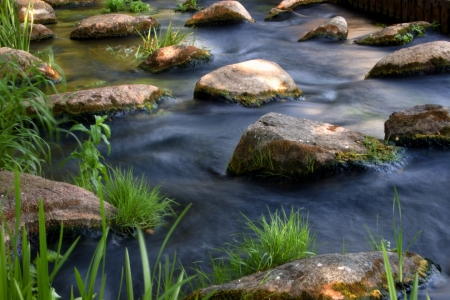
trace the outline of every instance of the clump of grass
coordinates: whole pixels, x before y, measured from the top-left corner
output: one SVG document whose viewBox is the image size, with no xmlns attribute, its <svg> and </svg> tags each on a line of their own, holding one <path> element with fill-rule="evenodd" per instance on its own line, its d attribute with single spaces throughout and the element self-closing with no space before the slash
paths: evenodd
<svg viewBox="0 0 450 300">
<path fill-rule="evenodd" d="M 19 17 L 19 13 L 14 0 L 2 0 L 0 3 L 0 25 L 0 47 L 7 47 L 22 50 L 29 52 L 31 35 L 31 29 L 33 25 L 33 18 L 29 13 L 32 9 L 32 2 L 30 1 L 27 8 L 27 12 L 21 27 L 21 22 Z"/>
<path fill-rule="evenodd" d="M 183 3 L 178 3 L 178 7 L 174 10 L 177 11 L 183 12 L 190 11 L 198 11 L 202 9 L 203 8 L 199 6 L 197 0 L 188 0 Z"/>
<path fill-rule="evenodd" d="M 212 284 L 220 284 L 251 274 L 267 270 L 288 262 L 310 256 L 315 255 L 315 233 L 312 233 L 308 218 L 301 215 L 300 209 L 296 210 L 292 207 L 288 215 L 284 209 L 280 211 L 270 212 L 268 220 L 263 214 L 258 222 L 254 222 L 245 217 L 247 227 L 251 232 L 248 234 L 239 234 L 233 244 L 228 244 L 226 248 L 220 250 L 225 253 L 226 258 L 211 259 L 212 273 L 206 273 L 200 267 L 197 271 L 199 276 L 198 285 L 202 287 Z"/>
<path fill-rule="evenodd" d="M 104 186 L 105 200 L 117 208 L 117 214 L 115 217 L 115 224 L 130 228 L 152 229 L 159 225 L 161 225 L 165 217 L 175 215 L 171 205 L 176 203 L 173 199 L 169 199 L 160 193 L 160 186 L 151 187 L 144 176 L 136 177 L 133 174 L 132 169 L 123 170 L 119 168 L 109 168 L 109 175 L 110 179 Z"/>
<path fill-rule="evenodd" d="M 161 28 L 157 29 L 154 27 L 145 35 L 139 32 L 138 32 L 142 39 L 144 44 L 142 48 L 146 55 L 151 55 L 155 51 L 161 48 L 174 45 L 178 45 L 186 40 L 190 36 L 194 33 L 191 30 L 182 32 L 181 27 L 177 30 L 173 30 L 172 21 L 168 26 L 165 32 L 162 32 Z M 195 43 L 193 40 L 191 44 Z"/>
<path fill-rule="evenodd" d="M 107 13 L 124 11 L 137 12 L 142 12 L 149 11 L 150 9 L 150 5 L 142 2 L 141 0 L 108 0 L 105 2 L 105 6 L 103 10 L 103 13 Z"/>
</svg>

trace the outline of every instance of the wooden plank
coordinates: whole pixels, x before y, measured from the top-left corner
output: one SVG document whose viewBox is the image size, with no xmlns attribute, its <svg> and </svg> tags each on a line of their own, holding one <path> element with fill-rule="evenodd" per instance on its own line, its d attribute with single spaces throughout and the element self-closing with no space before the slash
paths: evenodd
<svg viewBox="0 0 450 300">
<path fill-rule="evenodd" d="M 364 0 L 363 5 L 364 3 L 363 7 L 364 11 L 369 11 L 369 0 Z"/>
<path fill-rule="evenodd" d="M 431 1 L 433 0 L 429 0 L 425 2 L 425 6 L 423 20 L 426 21 L 431 22 L 431 15 L 432 5 Z"/>
<path fill-rule="evenodd" d="M 383 15 L 387 15 L 388 14 L 389 2 L 388 0 L 382 0 L 382 3 L 381 12 Z"/>
<path fill-rule="evenodd" d="M 394 16 L 396 1 L 398 0 L 390 0 L 388 3 L 388 16 L 391 18 L 395 17 Z"/>
<path fill-rule="evenodd" d="M 434 0 L 434 3 L 433 8 L 431 21 L 439 21 L 440 17 L 440 13 L 442 4 L 441 1 L 437 0 Z"/>
<path fill-rule="evenodd" d="M 381 0 L 377 0 L 376 3 L 376 13 L 381 13 L 382 2 Z"/>
<path fill-rule="evenodd" d="M 369 0 L 370 2 L 369 8 L 370 12 L 375 12 L 376 10 L 376 4 L 377 0 Z"/>
<path fill-rule="evenodd" d="M 394 9 L 394 15 L 395 19 L 400 20 L 402 20 L 403 1 L 404 0 L 397 0 L 396 3 L 396 5 Z"/>
<path fill-rule="evenodd" d="M 411 6 L 412 6 L 411 3 L 412 2 L 414 1 L 402 0 L 402 16 L 401 18 L 402 22 L 408 22 L 411 18 L 410 14 Z"/>
<path fill-rule="evenodd" d="M 415 11 L 414 15 L 416 16 L 415 19 L 416 21 L 420 21 L 424 20 L 424 9 L 425 11 L 424 2 L 427 0 L 417 0 L 415 7 Z"/>
<path fill-rule="evenodd" d="M 450 6 L 448 1 L 443 2 L 441 1 L 442 6 L 441 11 L 441 16 L 439 22 L 441 31 L 446 34 L 449 33 L 449 18 L 450 12 L 449 14 Z"/>
</svg>

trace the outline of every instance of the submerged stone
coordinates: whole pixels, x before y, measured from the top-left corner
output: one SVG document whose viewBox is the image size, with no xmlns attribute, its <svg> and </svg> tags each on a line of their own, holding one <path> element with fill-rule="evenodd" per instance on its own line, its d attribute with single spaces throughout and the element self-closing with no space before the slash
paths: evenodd
<svg viewBox="0 0 450 300">
<path fill-rule="evenodd" d="M 397 24 L 387 27 L 380 31 L 370 35 L 362 39 L 355 41 L 356 44 L 363 45 L 383 46 L 388 45 L 400 45 L 408 43 L 412 41 L 414 37 L 423 35 L 426 29 L 432 26 L 430 23 L 423 21 L 416 21 L 418 22 L 405 23 Z"/>
<path fill-rule="evenodd" d="M 78 23 L 75 28 L 70 34 L 70 39 L 84 39 L 99 38 L 116 37 L 138 35 L 139 33 L 144 34 L 154 27 L 159 27 L 159 23 L 151 17 L 147 16 L 139 16 L 135 17 L 124 14 L 106 14 L 104 15 L 98 15 L 87 18 Z"/>
<path fill-rule="evenodd" d="M 327 21 L 320 25 L 316 28 L 310 31 L 297 41 L 299 42 L 308 40 L 312 38 L 322 37 L 334 39 L 343 40 L 347 39 L 348 32 L 348 28 L 346 20 L 342 16 L 337 16 Z"/>
<path fill-rule="evenodd" d="M 32 13 L 28 17 L 28 22 L 31 22 L 31 18 L 33 18 L 33 24 L 52 24 L 57 23 L 56 16 L 54 9 L 50 5 L 43 1 L 39 0 L 15 0 L 15 3 L 19 10 L 19 17 L 21 22 L 24 22 L 25 18 L 26 18 L 29 4 L 29 2 L 32 8 Z"/>
<path fill-rule="evenodd" d="M 388 298 L 386 275 L 382 252 L 378 251 L 368 252 L 340 254 L 324 254 L 293 261 L 266 271 L 260 272 L 220 285 L 216 285 L 201 289 L 184 298 L 186 300 L 200 299 L 209 293 L 213 293 L 211 300 L 221 300 L 225 299 L 232 300 L 246 299 L 251 300 L 269 299 L 280 300 L 321 300 L 332 299 L 379 300 Z M 403 266 L 404 289 L 411 287 L 416 272 L 422 284 L 429 282 L 439 282 L 446 281 L 432 262 L 414 253 L 406 253 Z M 398 278 L 398 254 L 393 252 L 387 252 L 394 277 Z"/>
<path fill-rule="evenodd" d="M 49 96 L 49 101 L 55 115 L 60 115 L 64 114 L 74 116 L 92 115 L 101 113 L 102 114 L 106 113 L 113 115 L 121 112 L 125 112 L 140 109 L 145 109 L 149 110 L 155 108 L 158 102 L 167 96 L 164 91 L 152 85 L 140 84 L 133 84 L 131 85 L 125 85 L 97 88 L 73 92 L 58 94 Z"/>
<path fill-rule="evenodd" d="M 155 51 L 143 62 L 139 66 L 139 68 L 152 73 L 159 73 L 168 71 L 174 69 L 179 69 L 192 68 L 200 64 L 208 62 L 213 59 L 209 51 L 198 48 L 194 46 L 181 45 L 179 46 L 170 46 L 161 48 Z"/>
<path fill-rule="evenodd" d="M 0 76 L 11 75 L 17 75 L 16 80 L 21 81 L 23 78 L 23 74 L 25 74 L 31 79 L 37 72 L 43 75 L 47 79 L 54 82 L 58 82 L 61 81 L 61 77 L 59 73 L 54 69 L 40 59 L 34 56 L 28 52 L 21 50 L 14 49 L 6 47 L 2 47 L 0 50 L 0 61 L 2 61 L 2 64 L 0 64 Z M 24 72 L 21 74 L 17 74 L 17 70 L 16 65 Z"/>
<path fill-rule="evenodd" d="M 439 73 L 450 73 L 450 42 L 444 41 L 436 41 L 406 48 L 393 52 L 380 60 L 368 73 L 365 78 L 387 77 L 398 76 L 404 76 L 430 74 Z"/>
<path fill-rule="evenodd" d="M 272 112 L 262 116 L 258 121 L 247 128 L 235 149 L 227 170 L 229 175 L 253 175 L 265 177 L 278 177 L 293 180 L 318 177 L 352 167 L 357 168 L 364 168 L 378 164 L 394 162 L 399 159 L 397 147 L 387 145 L 373 137 L 349 130 L 340 126 L 317 121 L 292 117 Z"/>
<path fill-rule="evenodd" d="M 205 26 L 221 24 L 228 24 L 244 22 L 255 22 L 248 12 L 240 2 L 236 1 L 219 1 L 193 15 L 185 24 L 186 27 L 197 26 Z"/>
<path fill-rule="evenodd" d="M 55 33 L 51 30 L 45 26 L 41 24 L 33 24 L 32 28 L 31 29 L 30 40 L 33 41 L 38 41 L 52 38 L 56 37 Z"/>
<path fill-rule="evenodd" d="M 385 123 L 385 139 L 389 140 L 400 146 L 419 147 L 428 147 L 432 146 L 439 147 L 450 148 L 450 108 L 439 105 L 430 104 L 415 106 L 409 109 L 398 112 L 394 112 Z"/>
<path fill-rule="evenodd" d="M 282 69 L 277 63 L 261 59 L 257 59 L 222 67 L 210 73 L 203 76 L 197 83 L 195 87 L 194 94 L 195 98 L 208 100 L 223 99 L 227 101 L 239 103 L 249 107 L 256 107 L 261 105 L 266 102 L 282 98 L 301 99 L 302 93 L 289 74 Z"/>
</svg>

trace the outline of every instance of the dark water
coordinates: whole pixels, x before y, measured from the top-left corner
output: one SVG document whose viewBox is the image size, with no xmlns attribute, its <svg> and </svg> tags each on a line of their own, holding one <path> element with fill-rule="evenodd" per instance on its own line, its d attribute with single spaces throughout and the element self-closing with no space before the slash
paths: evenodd
<svg viewBox="0 0 450 300">
<path fill-rule="evenodd" d="M 296 11 L 290 19 L 275 23 L 263 21 L 265 15 L 279 1 L 242 0 L 243 4 L 257 22 L 220 27 L 200 28 L 195 30 L 196 45 L 210 49 L 216 59 L 211 63 L 195 69 L 152 75 L 137 69 L 133 59 L 110 56 L 105 47 L 135 47 L 142 43 L 139 37 L 84 41 L 69 40 L 70 32 L 77 21 L 101 11 L 101 4 L 56 9 L 58 24 L 49 27 L 57 33 L 56 39 L 34 45 L 34 50 L 53 45 L 58 62 L 67 74 L 67 90 L 83 89 L 93 85 L 115 85 L 131 83 L 147 83 L 171 90 L 176 99 L 163 103 L 153 114 L 139 113 L 113 119 L 109 124 L 112 129 L 112 153 L 106 160 L 110 165 L 132 166 L 136 174 L 145 174 L 151 184 L 163 184 L 161 190 L 180 204 L 178 211 L 193 202 L 192 207 L 172 236 L 165 253 L 170 254 L 176 251 L 183 265 L 190 266 L 192 262 L 207 260 L 209 251 L 231 241 L 230 235 L 245 230 L 241 213 L 254 220 L 269 210 L 294 207 L 302 208 L 317 232 L 318 253 L 342 252 L 344 243 L 348 253 L 371 250 L 365 240 L 364 223 L 376 232 L 376 220 L 379 215 L 379 232 L 383 231 L 386 239 L 393 241 L 391 226 L 394 185 L 398 191 L 402 204 L 405 241 L 410 239 L 420 230 L 424 231 L 410 249 L 442 265 L 443 274 L 448 277 L 450 270 L 449 248 L 450 202 L 450 152 L 435 150 L 406 150 L 404 164 L 393 170 L 371 170 L 363 172 L 342 174 L 314 182 L 301 182 L 295 185 L 270 184 L 226 177 L 226 166 L 242 133 L 263 114 L 273 111 L 293 116 L 319 120 L 340 125 L 380 138 L 384 137 L 383 124 L 392 112 L 427 103 L 449 105 L 450 75 L 440 75 L 399 79 L 364 80 L 364 76 L 376 62 L 386 55 L 405 46 L 379 48 L 354 45 L 352 40 L 381 29 L 373 24 L 379 20 L 335 5 L 325 4 Z M 211 103 L 193 99 L 194 86 L 201 76 L 222 66 L 257 58 L 268 59 L 277 63 L 291 75 L 305 96 L 305 101 L 282 101 L 251 109 L 228 103 Z M 137 243 L 131 238 L 114 238 L 108 245 L 108 293 L 105 299 L 116 299 L 125 247 L 129 249 L 138 290 L 142 276 Z M 85 237 L 57 279 L 57 291 L 66 298 L 74 282 L 73 265 L 85 272 L 98 239 Z M 345 17 L 349 25 L 348 41 L 314 40 L 296 43 L 302 35 L 325 20 L 338 15 Z M 153 16 L 165 28 L 171 21 L 177 26 L 183 25 L 191 14 L 174 13 L 175 1 L 150 1 Z M 149 254 L 153 260 L 168 228 L 159 228 L 155 234 L 146 237 Z M 434 299 L 449 299 L 450 285 L 444 284 L 425 290 Z M 425 37 L 419 38 L 407 46 L 450 38 L 435 32 L 429 32 Z M 75 143 L 67 142 L 62 145 L 68 152 L 75 147 Z M 209 6 L 214 1 L 203 1 L 202 6 Z M 55 176 L 64 176 L 60 170 Z"/>
</svg>

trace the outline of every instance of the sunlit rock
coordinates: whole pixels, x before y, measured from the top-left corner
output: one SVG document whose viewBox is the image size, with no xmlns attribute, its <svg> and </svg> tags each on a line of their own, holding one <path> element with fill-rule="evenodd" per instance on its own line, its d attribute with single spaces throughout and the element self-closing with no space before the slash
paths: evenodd
<svg viewBox="0 0 450 300">
<path fill-rule="evenodd" d="M 247 21 L 250 22 L 254 22 L 254 20 L 247 11 L 242 4 L 237 1 L 219 1 L 193 15 L 184 25 L 188 27 L 195 26 L 205 26 L 221 24 L 226 24 L 243 22 Z"/>
<path fill-rule="evenodd" d="M 232 102 L 236 102 L 251 107 L 259 106 L 263 103 L 282 98 L 301 99 L 302 95 L 302 91 L 297 87 L 294 81 L 289 74 L 282 69 L 277 63 L 261 59 L 257 59 L 222 67 L 210 73 L 205 75 L 197 82 L 194 92 L 194 97 L 196 98 L 209 100 L 214 99 L 223 99 Z"/>
<path fill-rule="evenodd" d="M 264 21 L 276 21 L 286 19 L 293 11 L 296 7 L 301 6 L 308 6 L 313 4 L 317 4 L 325 2 L 328 2 L 328 0 L 282 0 L 278 6 L 270 10 L 269 14 L 265 17 Z"/>
<path fill-rule="evenodd" d="M 34 56 L 28 52 L 21 50 L 14 49 L 6 47 L 2 47 L 0 50 L 0 60 L 4 61 L 0 66 L 0 76 L 4 76 L 8 74 L 12 74 L 17 75 L 16 79 L 19 80 L 23 79 L 22 74 L 17 74 L 17 70 L 16 67 L 19 66 L 23 73 L 30 77 L 34 76 L 38 72 L 42 74 L 46 78 L 54 82 L 59 82 L 61 78 L 60 74 L 54 69 L 40 59 Z"/>
<path fill-rule="evenodd" d="M 398 159 L 397 148 L 385 144 L 373 137 L 367 136 L 362 133 L 351 131 L 340 126 L 307 119 L 298 118 L 271 112 L 261 117 L 258 121 L 247 128 L 235 149 L 228 167 L 228 175 L 242 175 L 276 177 L 293 180 L 314 177 L 318 177 L 350 168 L 366 168 L 377 164 L 392 163 Z"/>
<path fill-rule="evenodd" d="M 122 112 L 130 111 L 139 109 L 144 110 L 150 110 L 156 107 L 159 101 L 167 96 L 164 91 L 152 85 L 142 84 L 133 84 L 129 85 L 125 85 L 97 88 L 79 91 L 57 94 L 49 96 L 49 100 L 55 115 L 65 114 L 74 116 L 79 115 L 108 114 L 113 115 Z"/>
<path fill-rule="evenodd" d="M 38 24 L 50 24 L 57 23 L 56 16 L 55 12 L 51 6 L 45 2 L 40 0 L 15 0 L 15 3 L 19 10 L 19 17 L 22 23 L 23 22 L 27 14 L 29 3 L 32 9 L 29 17 L 27 18 L 29 23 L 33 17 L 33 23 Z"/>
<path fill-rule="evenodd" d="M 172 69 L 177 69 L 192 68 L 200 64 L 208 62 L 213 59 L 209 51 L 198 48 L 194 46 L 181 45 L 179 46 L 170 46 L 161 48 L 155 51 L 143 62 L 139 66 L 139 68 L 152 73 L 159 73 L 171 70 Z"/>
<path fill-rule="evenodd" d="M 38 41 L 52 38 L 56 37 L 55 33 L 51 30 L 45 26 L 41 24 L 33 24 L 33 26 L 31 28 L 30 40 L 33 41 Z"/>
<path fill-rule="evenodd" d="M 400 146 L 423 147 L 435 146 L 440 147 L 450 148 L 450 108 L 439 105 L 430 104 L 415 106 L 409 109 L 398 112 L 394 112 L 385 123 L 385 139 L 389 140 Z"/>
<path fill-rule="evenodd" d="M 136 17 L 124 14 L 107 14 L 103 15 L 98 15 L 87 18 L 78 23 L 75 29 L 70 34 L 70 39 L 84 39 L 99 38 L 116 37 L 138 35 L 138 32 L 143 33 L 147 33 L 152 27 L 159 27 L 159 23 L 154 19 L 148 16 L 136 16 Z"/>
<path fill-rule="evenodd" d="M 316 28 L 310 31 L 299 40 L 299 42 L 308 40 L 313 38 L 322 37 L 334 39 L 343 40 L 347 39 L 348 32 L 348 28 L 346 20 L 342 16 L 337 16 L 327 21 L 320 25 Z"/>
<path fill-rule="evenodd" d="M 62 222 L 66 230 L 101 229 L 100 200 L 96 195 L 82 188 L 66 183 L 48 180 L 40 177 L 24 173 L 20 175 L 20 185 L 21 209 L 20 230 L 25 226 L 27 232 L 33 234 L 38 232 L 38 222 L 39 202 L 41 198 L 43 201 L 46 224 L 48 229 L 59 229 Z M 0 195 L 2 202 L 2 213 L 11 230 L 15 228 L 15 210 L 14 173 L 6 171 L 0 171 Z M 104 202 L 105 212 L 110 217 L 115 213 L 116 209 L 108 203 Z M 4 221 L 0 218 L 0 224 Z"/>
<path fill-rule="evenodd" d="M 220 285 L 214 285 L 197 291 L 187 296 L 184 300 L 200 299 L 209 293 L 214 292 L 210 300 L 227 299 L 246 299 L 250 300 L 269 299 L 306 299 L 310 300 L 331 299 L 387 299 L 388 295 L 385 268 L 382 252 L 378 251 L 368 252 L 340 254 L 326 254 L 293 261 L 266 271 L 260 272 Z M 417 273 L 422 284 L 429 282 L 441 282 L 445 281 L 435 265 L 430 261 L 414 253 L 407 253 L 403 262 L 403 274 L 404 282 L 403 289 L 411 288 L 414 276 Z M 395 278 L 398 278 L 398 255 L 394 252 L 387 252 Z"/>
<path fill-rule="evenodd" d="M 406 48 L 393 52 L 380 60 L 370 71 L 366 76 L 366 78 L 398 76 L 420 75 L 438 73 L 446 73 L 450 72 L 450 42 L 444 41 L 436 41 Z"/>
<path fill-rule="evenodd" d="M 355 41 L 356 44 L 363 45 L 372 45 L 376 46 L 393 45 L 399 45 L 408 43 L 412 41 L 414 37 L 419 36 L 424 34 L 426 29 L 432 26 L 430 23 L 422 21 L 416 21 L 418 22 L 405 23 L 397 24 L 387 27 L 380 31 L 370 35 L 366 37 Z"/>
</svg>

